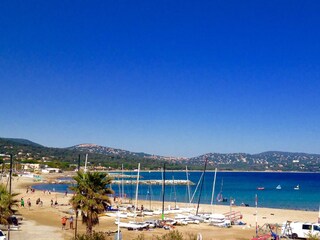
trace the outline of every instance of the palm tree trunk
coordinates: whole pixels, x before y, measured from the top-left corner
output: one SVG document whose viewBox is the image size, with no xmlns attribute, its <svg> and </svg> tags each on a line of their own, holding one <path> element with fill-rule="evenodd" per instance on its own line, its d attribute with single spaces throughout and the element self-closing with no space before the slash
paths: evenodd
<svg viewBox="0 0 320 240">
<path fill-rule="evenodd" d="M 86 230 L 87 234 L 91 236 L 92 234 L 93 225 L 92 218 L 92 213 L 90 210 L 88 213 L 88 217 L 87 228 Z"/>
</svg>

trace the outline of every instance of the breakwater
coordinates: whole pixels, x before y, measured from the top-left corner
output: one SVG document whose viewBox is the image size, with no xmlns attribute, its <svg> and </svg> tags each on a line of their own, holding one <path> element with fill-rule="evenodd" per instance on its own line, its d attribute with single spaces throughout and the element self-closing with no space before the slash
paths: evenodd
<svg viewBox="0 0 320 240">
<path fill-rule="evenodd" d="M 165 180 L 165 185 L 195 185 L 192 181 L 184 180 Z M 163 180 L 139 180 L 139 184 L 144 185 L 161 185 L 163 184 Z M 75 184 L 76 182 L 72 179 L 58 179 L 56 180 L 50 181 L 47 183 L 54 184 Z M 129 179 L 131 180 L 112 180 L 112 184 L 136 185 L 137 184 L 137 180 Z"/>
<path fill-rule="evenodd" d="M 194 183 L 190 181 L 184 180 L 165 180 L 165 185 L 194 185 Z M 139 180 L 139 184 L 146 185 L 161 185 L 163 184 L 163 180 Z M 132 184 L 136 185 L 137 184 L 137 180 L 113 180 L 112 183 L 115 184 L 123 184 L 121 183 L 128 185 L 128 184 Z"/>
</svg>

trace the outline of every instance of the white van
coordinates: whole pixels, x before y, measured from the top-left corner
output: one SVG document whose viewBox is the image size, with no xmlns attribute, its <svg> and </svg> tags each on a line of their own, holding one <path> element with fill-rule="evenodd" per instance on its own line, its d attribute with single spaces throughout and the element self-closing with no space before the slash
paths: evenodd
<svg viewBox="0 0 320 240">
<path fill-rule="evenodd" d="M 303 238 L 307 238 L 308 234 L 312 233 L 311 234 L 313 235 L 318 234 L 319 237 L 320 235 L 320 224 L 316 223 L 300 222 L 291 222 L 289 225 L 285 223 L 282 228 L 282 235 L 292 237 L 292 239 Z"/>
</svg>

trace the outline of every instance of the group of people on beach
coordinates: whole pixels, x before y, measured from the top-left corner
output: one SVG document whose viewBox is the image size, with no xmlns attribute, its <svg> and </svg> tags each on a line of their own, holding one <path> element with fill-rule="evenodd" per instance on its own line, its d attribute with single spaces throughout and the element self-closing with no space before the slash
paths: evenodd
<svg viewBox="0 0 320 240">
<path fill-rule="evenodd" d="M 40 206 L 41 207 L 43 206 L 43 202 L 39 197 L 36 201 L 36 205 Z M 20 207 L 24 207 L 23 208 L 25 207 L 25 202 L 23 197 L 21 197 L 20 202 Z M 29 210 L 30 210 L 32 203 L 31 205 L 31 200 L 29 197 L 27 200 L 27 206 Z"/>
<path fill-rule="evenodd" d="M 28 194 L 30 190 L 30 193 L 34 193 L 35 191 L 35 189 L 28 187 L 27 186 L 26 193 Z"/>
<path fill-rule="evenodd" d="M 20 205 L 21 207 L 25 207 L 25 202 L 23 196 L 20 200 Z M 27 203 L 27 205 L 30 211 L 31 206 L 31 202 L 30 198 L 28 198 Z"/>
<path fill-rule="evenodd" d="M 69 227 L 71 228 L 68 228 L 72 230 L 74 229 L 73 224 L 74 221 L 73 216 L 71 216 L 68 218 L 65 216 L 61 218 L 62 230 L 66 230 L 66 228 L 65 228 L 68 220 L 69 222 Z"/>
<path fill-rule="evenodd" d="M 51 200 L 51 207 L 56 207 L 58 205 L 57 198 L 54 202 L 52 198 Z"/>
</svg>

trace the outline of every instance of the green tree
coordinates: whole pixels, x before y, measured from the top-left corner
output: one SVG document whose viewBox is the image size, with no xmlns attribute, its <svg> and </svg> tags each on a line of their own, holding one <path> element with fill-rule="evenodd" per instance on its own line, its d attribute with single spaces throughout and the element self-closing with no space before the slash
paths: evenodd
<svg viewBox="0 0 320 240">
<path fill-rule="evenodd" d="M 81 215 L 83 223 L 86 224 L 86 231 L 88 235 L 92 235 L 93 226 L 99 223 L 99 219 L 98 215 L 104 211 L 108 203 L 110 203 L 110 200 L 107 194 L 111 194 L 114 192 L 106 186 L 111 183 L 112 179 L 107 174 L 103 173 L 93 172 L 89 172 L 85 173 L 80 170 L 74 178 L 76 185 L 70 189 L 75 192 L 74 196 L 70 199 L 70 203 L 71 203 L 75 211 L 81 210 Z"/>
<path fill-rule="evenodd" d="M 17 211 L 13 208 L 16 206 L 18 206 L 18 200 L 14 199 L 18 194 L 15 193 L 11 194 L 9 192 L 6 188 L 6 186 L 2 184 L 0 184 L 0 224 L 8 225 L 8 219 L 11 215 L 15 213 Z"/>
</svg>

